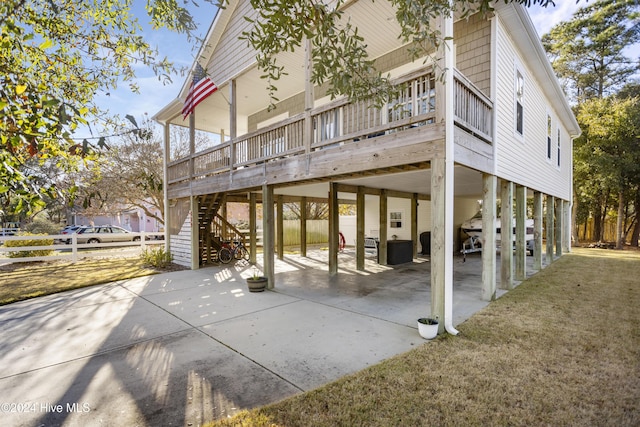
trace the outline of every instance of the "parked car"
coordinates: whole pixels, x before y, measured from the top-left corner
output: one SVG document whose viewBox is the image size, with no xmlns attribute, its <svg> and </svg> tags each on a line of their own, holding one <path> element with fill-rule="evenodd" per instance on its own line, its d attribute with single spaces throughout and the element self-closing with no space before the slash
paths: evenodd
<svg viewBox="0 0 640 427">
<path fill-rule="evenodd" d="M 78 243 L 104 243 L 117 242 L 140 241 L 140 236 L 134 234 L 127 230 L 117 226 L 105 225 L 101 226 L 95 226 L 81 227 L 74 232 L 78 235 L 77 240 Z M 92 235 L 96 233 L 96 236 L 85 237 L 84 235 Z"/>
<path fill-rule="evenodd" d="M 78 229 L 82 227 L 83 226 L 77 225 L 67 225 L 61 230 L 59 234 L 65 235 L 69 235 L 75 233 Z M 71 243 L 71 239 L 69 238 L 67 239 L 57 239 L 56 242 L 69 244 Z"/>
</svg>

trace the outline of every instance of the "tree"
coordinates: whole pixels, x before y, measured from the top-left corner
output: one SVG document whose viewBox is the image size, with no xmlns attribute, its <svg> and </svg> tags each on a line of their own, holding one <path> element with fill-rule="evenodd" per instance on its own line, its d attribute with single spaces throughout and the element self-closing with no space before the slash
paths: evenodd
<svg viewBox="0 0 640 427">
<path fill-rule="evenodd" d="M 141 34 L 142 28 L 132 13 L 132 2 L 125 0 L 78 0 L 65 2 L 37 0 L 3 0 L 0 5 L 0 119 L 0 198 L 17 210 L 31 210 L 37 205 L 42 205 L 43 196 L 56 197 L 59 191 L 52 183 L 43 185 L 23 168 L 28 161 L 45 162 L 55 159 L 57 167 L 69 172 L 77 169 L 82 160 L 95 160 L 95 151 L 106 147 L 106 138 L 75 140 L 73 134 L 81 126 L 86 126 L 90 117 L 112 120 L 94 101 L 97 94 L 110 92 L 121 82 L 127 83 L 136 92 L 135 69 L 140 64 L 151 67 L 161 79 L 167 81 L 175 67 L 165 58 L 159 58 L 158 52 L 145 41 Z M 147 3 L 146 10 L 155 28 L 165 27 L 191 36 L 196 26 L 188 11 L 174 0 L 154 0 Z"/>
<path fill-rule="evenodd" d="M 162 138 L 157 135 L 155 125 L 149 120 L 145 118 L 139 126 L 135 123 L 130 124 L 129 131 L 123 132 L 114 142 L 110 149 L 102 153 L 93 171 L 89 171 L 78 181 L 79 189 L 79 199 L 83 201 L 83 210 L 85 214 L 98 215 L 104 213 L 105 209 L 111 210 L 115 207 L 126 210 L 136 208 L 142 209 L 147 217 L 157 219 L 160 223 L 164 223 L 163 160 Z M 156 211 L 160 212 L 159 216 Z"/>
<path fill-rule="evenodd" d="M 603 98 L 596 98 L 583 102 L 578 108 L 577 117 L 583 132 L 581 136 L 575 140 L 574 148 L 575 177 L 578 196 L 593 208 L 596 219 L 596 239 L 602 240 L 602 223 L 607 213 L 607 207 L 611 206 L 613 197 L 617 197 L 617 224 L 616 239 L 618 248 L 622 248 L 629 227 L 623 226 L 630 212 L 627 208 L 628 200 L 636 201 L 640 185 L 640 107 L 638 107 L 638 98 L 621 99 L 615 96 Z"/>
<path fill-rule="evenodd" d="M 565 88 L 575 101 L 581 101 L 596 97 L 600 98 L 614 94 L 628 81 L 629 77 L 640 70 L 640 60 L 625 55 L 624 49 L 640 41 L 640 7 L 636 0 L 597 0 L 579 9 L 570 21 L 561 23 L 552 28 L 550 32 L 542 37 L 543 45 L 550 56 L 554 70 L 565 83 Z"/>
</svg>

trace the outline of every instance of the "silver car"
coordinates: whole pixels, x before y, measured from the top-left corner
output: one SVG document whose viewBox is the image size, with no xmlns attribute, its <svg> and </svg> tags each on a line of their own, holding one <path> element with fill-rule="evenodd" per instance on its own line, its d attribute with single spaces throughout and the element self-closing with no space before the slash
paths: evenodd
<svg viewBox="0 0 640 427">
<path fill-rule="evenodd" d="M 99 243 L 122 242 L 139 241 L 141 236 L 133 235 L 129 231 L 117 226 L 104 225 L 102 226 L 93 226 L 83 227 L 76 230 L 77 238 L 77 243 Z M 85 237 L 82 235 L 93 235 L 89 237 Z"/>
</svg>

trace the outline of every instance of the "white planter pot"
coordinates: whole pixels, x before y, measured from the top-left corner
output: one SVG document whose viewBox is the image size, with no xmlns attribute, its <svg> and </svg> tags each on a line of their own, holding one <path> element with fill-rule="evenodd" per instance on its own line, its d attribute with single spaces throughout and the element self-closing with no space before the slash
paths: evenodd
<svg viewBox="0 0 640 427">
<path fill-rule="evenodd" d="M 426 339 L 432 339 L 436 337 L 438 333 L 438 322 L 431 319 L 422 318 L 418 320 L 418 328 L 420 336 Z M 433 324 L 422 323 L 424 321 L 431 321 Z"/>
</svg>

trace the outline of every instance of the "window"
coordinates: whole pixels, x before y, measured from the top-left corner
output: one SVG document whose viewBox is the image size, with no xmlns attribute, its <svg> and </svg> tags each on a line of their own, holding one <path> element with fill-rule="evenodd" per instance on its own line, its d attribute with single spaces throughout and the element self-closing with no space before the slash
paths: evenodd
<svg viewBox="0 0 640 427">
<path fill-rule="evenodd" d="M 523 109 L 524 95 L 524 79 L 520 71 L 516 71 L 516 126 L 515 126 L 517 134 L 523 135 L 524 121 L 524 113 Z"/>
<path fill-rule="evenodd" d="M 390 227 L 393 228 L 402 228 L 402 212 L 390 212 Z"/>
<path fill-rule="evenodd" d="M 391 101 L 387 107 L 387 122 L 389 123 L 407 118 L 430 113 L 435 111 L 435 101 L 436 97 L 435 88 L 435 79 L 433 75 L 429 74 L 410 81 L 406 83 L 399 88 L 399 96 Z M 433 118 L 423 122 L 415 123 L 413 125 L 421 125 L 434 122 Z"/>
<path fill-rule="evenodd" d="M 552 153 L 552 123 L 551 116 L 547 114 L 547 151 L 546 149 L 547 155 L 547 159 L 551 161 Z"/>
<path fill-rule="evenodd" d="M 558 129 L 557 134 L 557 165 L 558 169 L 560 166 L 560 162 L 561 156 L 560 157 L 561 151 L 561 144 L 560 129 Z"/>
</svg>

